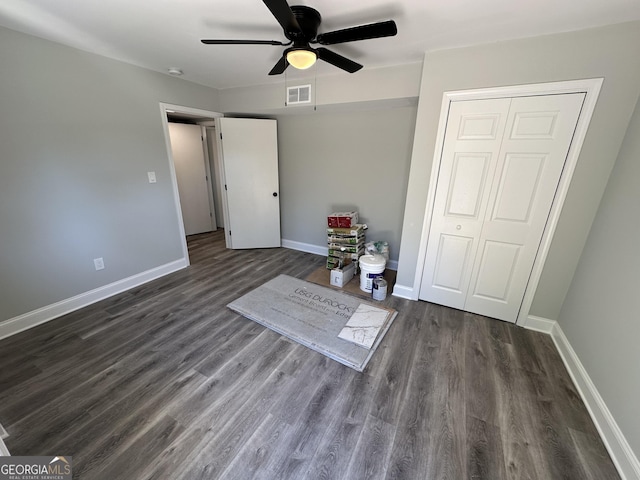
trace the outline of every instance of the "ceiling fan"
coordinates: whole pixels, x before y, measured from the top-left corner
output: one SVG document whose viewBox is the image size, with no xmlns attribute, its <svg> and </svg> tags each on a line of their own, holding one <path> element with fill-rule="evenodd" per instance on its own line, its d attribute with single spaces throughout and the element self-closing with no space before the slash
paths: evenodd
<svg viewBox="0 0 640 480">
<path fill-rule="evenodd" d="M 289 65 L 299 69 L 305 69 L 311 67 L 318 59 L 322 60 L 348 72 L 353 73 L 361 69 L 362 65 L 323 47 L 313 48 L 310 44 L 331 45 L 348 42 L 392 36 L 397 35 L 397 28 L 395 22 L 391 20 L 352 27 L 325 33 L 318 34 L 317 30 L 321 23 L 321 17 L 318 11 L 308 6 L 297 5 L 289 6 L 286 0 L 262 0 L 284 30 L 284 36 L 290 41 L 286 43 L 274 40 L 222 40 L 202 39 L 202 43 L 210 45 L 244 45 L 248 44 L 286 46 L 282 56 L 269 73 L 269 75 L 275 75 L 282 74 Z"/>
</svg>

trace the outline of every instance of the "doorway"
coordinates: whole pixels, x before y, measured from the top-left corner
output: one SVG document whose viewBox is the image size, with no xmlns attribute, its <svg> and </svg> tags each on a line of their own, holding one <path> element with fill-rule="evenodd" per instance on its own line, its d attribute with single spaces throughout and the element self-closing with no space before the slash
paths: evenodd
<svg viewBox="0 0 640 480">
<path fill-rule="evenodd" d="M 184 259 L 189 259 L 175 164 L 171 148 L 168 115 L 179 115 L 198 119 L 204 136 L 212 121 L 215 127 L 215 150 L 217 157 L 215 176 L 216 181 L 214 190 L 221 192 L 223 221 L 226 247 L 234 249 L 259 248 L 272 248 L 281 247 L 277 134 L 277 121 L 273 119 L 237 118 L 226 118 L 220 113 L 160 103 L 167 150 L 170 160 L 170 169 L 180 232 L 183 242 Z M 210 200 L 215 203 L 213 193 Z"/>
<path fill-rule="evenodd" d="M 184 227 L 187 236 L 213 231 L 217 229 L 214 204 L 213 189 L 209 164 L 207 160 L 207 148 L 204 137 L 204 127 L 170 116 L 169 128 L 172 153 L 178 186 Z"/>
<path fill-rule="evenodd" d="M 187 123 L 196 125 L 201 124 L 213 124 L 214 120 L 223 116 L 222 113 L 165 103 L 160 103 L 161 115 L 167 152 L 170 160 L 170 172 L 176 210 L 178 218 L 180 238 L 182 242 L 183 255 L 189 264 L 189 257 L 187 243 L 187 234 L 185 227 L 182 204 L 179 187 L 178 177 L 176 173 L 176 166 L 172 151 L 170 130 L 169 123 L 170 118 L 177 119 Z M 222 187 L 219 183 L 220 176 L 217 172 L 210 172 L 210 159 L 206 159 L 205 170 L 208 170 L 206 179 L 208 183 L 207 187 L 209 204 L 212 210 L 215 205 L 214 192 Z M 206 127 L 203 125 L 202 129 L 206 136 Z M 206 137 L 202 139 L 207 145 Z M 216 227 L 215 223 L 212 227 Z"/>
</svg>

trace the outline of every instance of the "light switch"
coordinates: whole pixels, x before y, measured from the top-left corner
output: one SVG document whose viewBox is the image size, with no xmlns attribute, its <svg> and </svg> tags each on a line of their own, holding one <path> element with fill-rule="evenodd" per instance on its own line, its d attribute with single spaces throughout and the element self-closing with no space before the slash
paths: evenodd
<svg viewBox="0 0 640 480">
<path fill-rule="evenodd" d="M 156 174 L 154 171 L 150 171 L 149 173 L 148 171 L 148 179 L 149 183 L 156 183 Z"/>
</svg>

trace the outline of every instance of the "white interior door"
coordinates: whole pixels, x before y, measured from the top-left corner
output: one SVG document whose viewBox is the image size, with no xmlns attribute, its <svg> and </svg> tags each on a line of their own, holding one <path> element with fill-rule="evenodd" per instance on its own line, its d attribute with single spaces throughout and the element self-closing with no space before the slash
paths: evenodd
<svg viewBox="0 0 640 480">
<path fill-rule="evenodd" d="M 210 198 L 201 131 L 201 127 L 197 125 L 174 123 L 168 123 L 171 147 L 176 173 L 182 216 L 186 235 L 208 232 L 216 229 L 215 222 L 210 206 Z"/>
<path fill-rule="evenodd" d="M 221 163 L 225 186 L 224 197 L 225 198 L 227 247 L 235 249 L 281 247 L 277 137 L 277 120 L 263 119 L 229 118 L 219 118 Z"/>
<path fill-rule="evenodd" d="M 510 103 L 510 99 L 499 99 L 451 103 L 434 206 L 434 212 L 426 255 L 420 298 L 426 300 L 460 309 L 464 308 L 473 264 L 488 202 L 487 185 L 494 174 L 501 142 L 505 127 Z"/>
<path fill-rule="evenodd" d="M 448 120 L 420 295 L 422 299 L 513 322 L 517 316 L 584 100 L 584 93 L 506 99 L 453 102 Z"/>
</svg>

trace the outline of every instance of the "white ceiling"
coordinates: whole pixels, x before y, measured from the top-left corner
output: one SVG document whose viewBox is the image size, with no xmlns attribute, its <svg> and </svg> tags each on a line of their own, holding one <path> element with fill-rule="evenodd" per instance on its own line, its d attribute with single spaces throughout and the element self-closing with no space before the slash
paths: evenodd
<svg viewBox="0 0 640 480">
<path fill-rule="evenodd" d="M 282 80 L 266 75 L 280 57 L 284 47 L 261 45 L 238 46 L 234 45 L 209 46 L 201 44 L 201 38 L 286 40 L 279 25 L 261 0 L 1 0 L 0 5 L 0 25 L 95 53 L 166 73 L 171 66 L 182 69 L 187 80 L 217 88 L 264 84 Z M 318 33 L 390 19 L 396 20 L 399 32 L 396 37 L 369 40 L 333 46 L 329 48 L 370 68 L 421 61 L 426 51 L 574 30 L 640 19 L 640 0 L 340 0 L 290 0 L 292 4 L 309 5 L 319 10 L 324 20 Z M 350 75 L 326 63 L 319 62 L 315 74 L 319 76 L 330 74 Z"/>
</svg>

